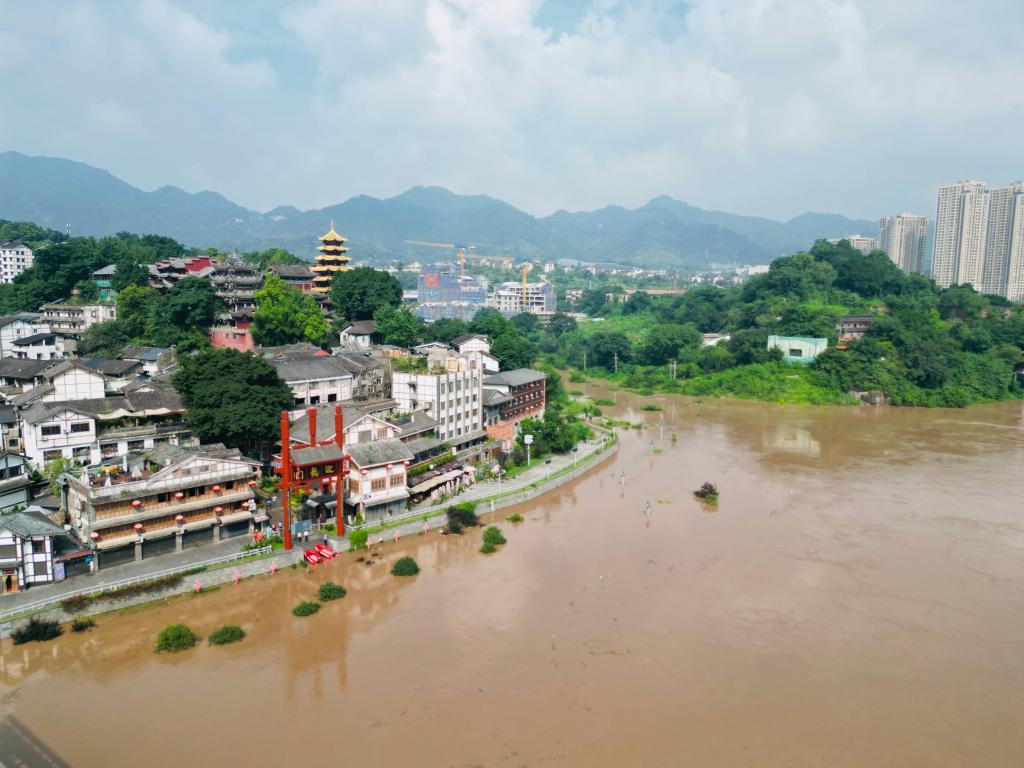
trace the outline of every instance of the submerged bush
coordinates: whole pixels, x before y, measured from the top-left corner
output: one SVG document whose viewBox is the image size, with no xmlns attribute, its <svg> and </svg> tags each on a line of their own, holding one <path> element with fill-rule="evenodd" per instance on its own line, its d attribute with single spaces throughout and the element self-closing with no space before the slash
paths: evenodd
<svg viewBox="0 0 1024 768">
<path fill-rule="evenodd" d="M 186 624 L 175 624 L 164 627 L 158 635 L 155 648 L 156 652 L 169 652 L 173 653 L 182 651 L 192 647 L 198 642 L 199 638 Z"/>
<path fill-rule="evenodd" d="M 59 622 L 32 617 L 28 622 L 17 629 L 12 631 L 11 636 L 15 645 L 34 641 L 41 642 L 54 639 L 62 634 L 62 629 Z"/>
<path fill-rule="evenodd" d="M 715 504 L 718 500 L 718 493 L 716 485 L 710 482 L 705 482 L 699 489 L 694 492 L 694 496 L 709 504 Z"/>
<path fill-rule="evenodd" d="M 369 536 L 368 530 L 357 530 L 349 532 L 348 537 L 351 549 L 355 550 L 366 547 Z"/>
<path fill-rule="evenodd" d="M 295 606 L 292 610 L 293 615 L 300 617 L 310 616 L 316 613 L 320 610 L 320 605 L 318 602 L 308 601 L 302 601 Z"/>
<path fill-rule="evenodd" d="M 524 518 L 520 513 L 517 512 L 510 515 L 506 518 L 509 522 L 514 523 L 518 523 L 522 522 Z"/>
<path fill-rule="evenodd" d="M 72 619 L 71 626 L 71 630 L 76 633 L 85 631 L 95 626 L 95 622 L 93 618 L 86 616 L 77 616 Z"/>
<path fill-rule="evenodd" d="M 472 527 L 479 526 L 480 522 L 475 512 L 475 504 L 469 503 L 461 503 L 449 507 L 447 511 L 448 527 L 449 532 L 455 534 L 461 534 L 466 527 Z"/>
<path fill-rule="evenodd" d="M 320 601 L 325 602 L 345 597 L 347 591 L 343 586 L 329 582 L 319 585 L 318 596 Z"/>
<path fill-rule="evenodd" d="M 485 544 L 490 544 L 496 547 L 508 543 L 501 530 L 496 526 L 488 526 L 483 533 L 483 540 Z"/>
<path fill-rule="evenodd" d="M 222 645 L 240 641 L 246 636 L 245 632 L 239 625 L 226 625 L 212 632 L 208 640 L 211 645 Z"/>
<path fill-rule="evenodd" d="M 490 554 L 496 552 L 497 550 L 496 546 L 490 543 L 485 541 L 481 547 L 479 551 L 484 554 Z"/>
<path fill-rule="evenodd" d="M 412 576 L 417 574 L 420 570 L 418 565 L 412 557 L 405 556 L 396 561 L 391 571 L 392 575 L 399 576 Z"/>
</svg>

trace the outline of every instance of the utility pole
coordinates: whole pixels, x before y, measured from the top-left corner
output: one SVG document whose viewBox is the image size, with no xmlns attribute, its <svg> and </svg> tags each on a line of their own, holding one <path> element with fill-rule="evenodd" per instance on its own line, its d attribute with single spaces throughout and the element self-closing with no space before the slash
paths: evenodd
<svg viewBox="0 0 1024 768">
<path fill-rule="evenodd" d="M 584 349 L 583 356 L 583 363 L 584 373 L 586 373 L 587 369 L 587 354 L 585 350 Z"/>
<path fill-rule="evenodd" d="M 668 362 L 670 362 L 670 375 L 674 381 L 677 377 L 677 362 L 674 358 Z"/>
<path fill-rule="evenodd" d="M 617 375 L 618 361 L 618 356 L 617 352 L 614 352 L 614 371 Z"/>
</svg>

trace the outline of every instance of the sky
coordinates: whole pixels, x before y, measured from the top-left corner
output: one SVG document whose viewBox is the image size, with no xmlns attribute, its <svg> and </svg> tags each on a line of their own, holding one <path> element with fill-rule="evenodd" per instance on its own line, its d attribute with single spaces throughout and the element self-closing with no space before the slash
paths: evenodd
<svg viewBox="0 0 1024 768">
<path fill-rule="evenodd" d="M 630 2 L 550 0 L 136 0 L 3 0 L 0 4 L 0 89 L 4 94 L 0 149 L 71 158 L 100 167 L 145 190 L 171 184 L 191 191 L 214 190 L 251 209 L 265 210 L 283 204 L 315 209 L 361 194 L 387 198 L 415 185 L 439 185 L 464 194 L 488 194 L 537 215 L 616 204 L 634 208 L 663 193 L 701 207 L 785 219 L 811 209 L 868 218 L 903 211 L 934 215 L 936 186 L 968 177 L 999 185 L 1024 177 L 1024 4 L 1018 0 L 712 0 Z"/>
</svg>

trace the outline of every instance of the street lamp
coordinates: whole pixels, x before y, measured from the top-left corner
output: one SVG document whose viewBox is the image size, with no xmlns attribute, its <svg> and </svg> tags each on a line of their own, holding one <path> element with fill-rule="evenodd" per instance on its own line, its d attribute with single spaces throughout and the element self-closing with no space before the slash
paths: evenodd
<svg viewBox="0 0 1024 768">
<path fill-rule="evenodd" d="M 524 443 L 527 449 L 527 465 L 529 468 L 531 457 L 531 447 L 533 440 L 534 436 L 531 434 L 525 434 L 524 437 Z"/>
</svg>

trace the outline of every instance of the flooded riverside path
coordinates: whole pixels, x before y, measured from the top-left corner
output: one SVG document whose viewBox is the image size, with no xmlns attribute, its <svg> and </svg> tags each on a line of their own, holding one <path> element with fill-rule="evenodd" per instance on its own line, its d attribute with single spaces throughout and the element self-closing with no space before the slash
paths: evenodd
<svg viewBox="0 0 1024 768">
<path fill-rule="evenodd" d="M 1016 766 L 1024 764 L 1024 419 L 1020 402 L 962 410 L 782 407 L 757 403 L 709 402 L 618 394 L 607 415 L 647 424 L 644 431 L 623 430 L 620 453 L 585 477 L 516 509 L 527 519 L 519 525 L 501 522 L 509 543 L 492 556 L 481 555 L 479 529 L 461 537 L 432 534 L 383 545 L 381 561 L 367 567 L 351 554 L 318 569 L 287 571 L 98 621 L 91 632 L 0 650 L 1 713 L 13 715 L 74 768 L 145 765 L 281 766 L 307 760 L 327 765 L 506 766 Z M 158 628 L 181 620 L 204 635 L 226 622 L 242 624 L 249 636 L 238 644 L 158 657 L 151 649 Z M 289 609 L 327 580 L 343 583 L 350 593 L 309 618 L 294 618 Z M 716 510 L 702 507 L 691 494 L 706 479 L 717 483 L 722 497 Z M 423 571 L 411 580 L 388 575 L 398 554 L 414 555 Z M 641 412 L 644 403 L 657 403 L 663 412 Z"/>
</svg>

